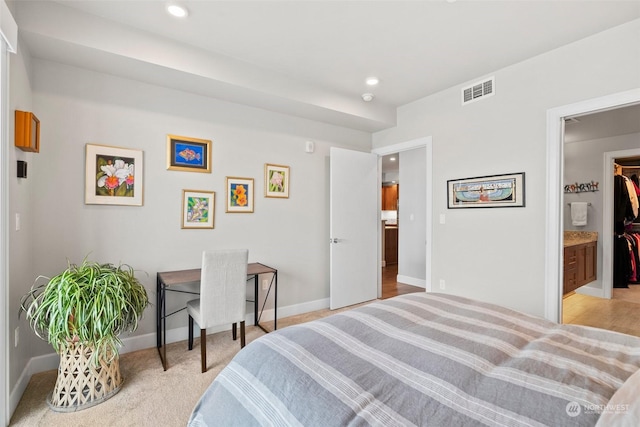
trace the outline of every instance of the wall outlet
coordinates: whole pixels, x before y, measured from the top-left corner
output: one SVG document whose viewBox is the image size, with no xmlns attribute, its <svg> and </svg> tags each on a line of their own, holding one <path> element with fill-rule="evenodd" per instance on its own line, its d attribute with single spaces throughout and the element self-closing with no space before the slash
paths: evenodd
<svg viewBox="0 0 640 427">
<path fill-rule="evenodd" d="M 439 282 L 439 286 L 441 290 L 443 290 L 447 287 L 445 285 L 445 281 L 444 279 L 440 279 Z"/>
<path fill-rule="evenodd" d="M 17 347 L 18 347 L 19 341 L 19 327 L 16 327 L 14 333 L 14 346 Z"/>
<path fill-rule="evenodd" d="M 265 278 L 262 282 L 262 290 L 267 290 L 269 286 L 269 281 L 266 279 Z"/>
</svg>

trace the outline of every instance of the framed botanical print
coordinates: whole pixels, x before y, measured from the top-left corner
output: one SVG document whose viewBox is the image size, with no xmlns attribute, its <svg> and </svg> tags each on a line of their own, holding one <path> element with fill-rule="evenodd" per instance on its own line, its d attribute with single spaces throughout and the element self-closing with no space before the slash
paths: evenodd
<svg viewBox="0 0 640 427">
<path fill-rule="evenodd" d="M 94 144 L 86 144 L 85 177 L 85 204 L 119 205 L 142 206 L 143 202 L 143 152 L 139 150 Z"/>
<path fill-rule="evenodd" d="M 254 209 L 254 180 L 251 178 L 227 177 L 226 180 L 226 212 L 231 213 L 252 213 Z"/>
<path fill-rule="evenodd" d="M 215 192 L 211 191 L 183 190 L 182 205 L 182 224 L 181 228 L 186 229 L 214 229 L 215 198 Z"/>
<path fill-rule="evenodd" d="M 289 188 L 290 168 L 286 166 L 270 164 L 265 164 L 265 197 L 282 198 L 289 198 Z"/>
</svg>

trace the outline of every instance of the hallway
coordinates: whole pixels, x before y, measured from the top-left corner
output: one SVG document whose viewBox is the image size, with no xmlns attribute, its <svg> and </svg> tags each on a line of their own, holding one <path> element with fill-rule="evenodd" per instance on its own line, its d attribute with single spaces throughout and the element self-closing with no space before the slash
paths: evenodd
<svg viewBox="0 0 640 427">
<path fill-rule="evenodd" d="M 398 272 L 398 264 L 393 264 L 382 268 L 382 292 L 381 299 L 385 299 L 404 294 L 416 292 L 425 292 L 424 288 L 418 287 L 397 282 L 396 280 Z"/>
</svg>

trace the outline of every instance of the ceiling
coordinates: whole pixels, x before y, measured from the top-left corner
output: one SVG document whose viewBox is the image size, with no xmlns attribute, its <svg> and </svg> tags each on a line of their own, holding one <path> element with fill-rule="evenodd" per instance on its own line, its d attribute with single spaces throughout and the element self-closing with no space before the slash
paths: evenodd
<svg viewBox="0 0 640 427">
<path fill-rule="evenodd" d="M 640 1 L 478 1 L 474 0 L 388 1 L 275 1 L 271 0 L 249 1 L 177 1 L 189 10 L 188 18 L 178 19 L 166 14 L 164 0 L 138 1 L 69 1 L 7 0 L 19 27 L 19 48 L 26 48 L 32 56 L 256 107 L 373 133 L 396 125 L 397 107 L 451 87 L 475 82 L 496 70 L 640 17 Z M 365 78 L 376 75 L 381 81 L 376 87 L 367 87 Z M 376 97 L 370 102 L 364 102 L 360 96 L 369 91 Z"/>
<path fill-rule="evenodd" d="M 605 111 L 582 115 L 570 118 L 565 122 L 565 129 L 564 142 L 569 143 L 625 135 L 635 133 L 640 133 L 640 104 L 621 107 Z"/>
</svg>

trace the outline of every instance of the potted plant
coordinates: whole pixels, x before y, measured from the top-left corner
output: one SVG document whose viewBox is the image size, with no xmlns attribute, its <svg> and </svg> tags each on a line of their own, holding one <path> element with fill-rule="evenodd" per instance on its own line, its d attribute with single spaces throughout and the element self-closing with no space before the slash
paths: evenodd
<svg viewBox="0 0 640 427">
<path fill-rule="evenodd" d="M 39 276 L 30 290 L 21 300 L 21 311 L 25 312 L 30 326 L 38 337 L 48 341 L 60 356 L 60 362 L 56 384 L 48 403 L 54 411 L 74 411 L 95 405 L 107 399 L 119 391 L 123 379 L 120 373 L 119 362 L 120 333 L 135 330 L 148 302 L 148 296 L 144 287 L 134 276 L 134 270 L 128 265 L 101 264 L 96 262 L 89 262 L 86 257 L 80 265 L 68 263 L 67 268 L 53 278 Z"/>
</svg>

